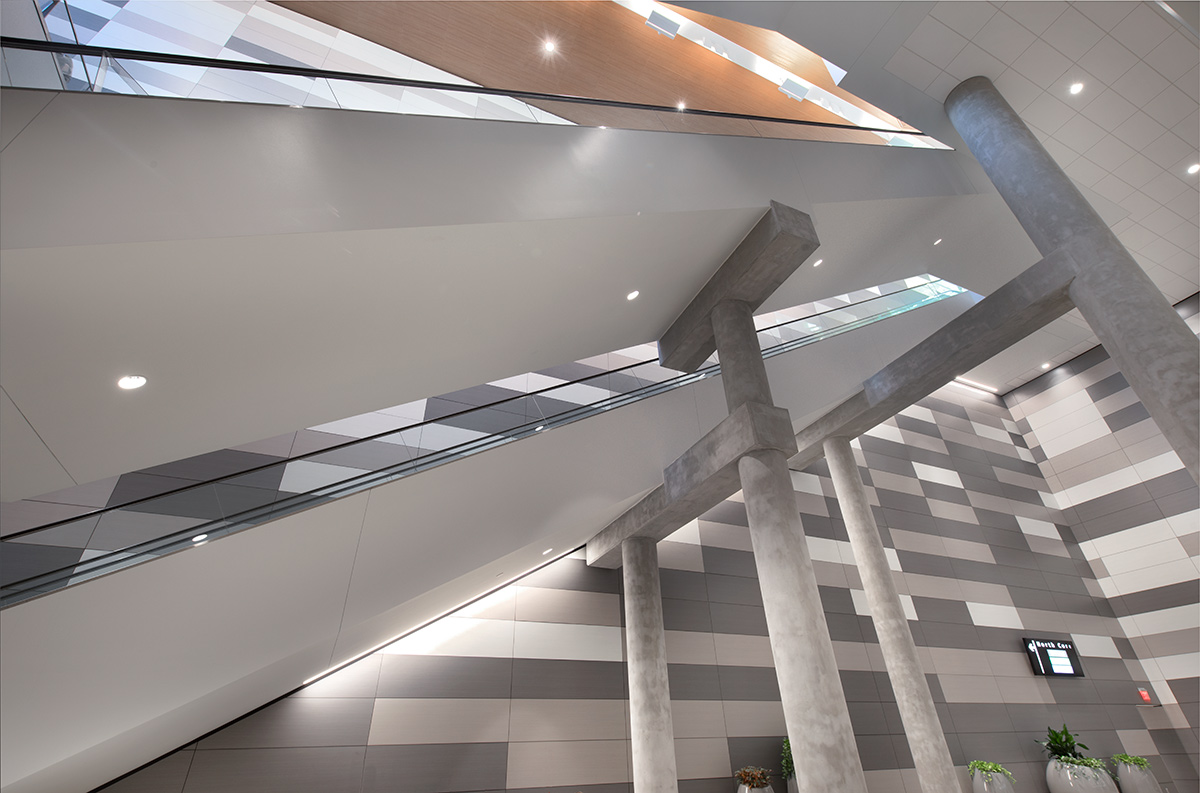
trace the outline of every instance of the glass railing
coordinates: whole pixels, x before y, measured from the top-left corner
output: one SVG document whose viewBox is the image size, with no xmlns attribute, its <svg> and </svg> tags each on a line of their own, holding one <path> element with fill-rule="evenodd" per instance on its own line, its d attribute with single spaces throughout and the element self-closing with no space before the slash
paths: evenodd
<svg viewBox="0 0 1200 793">
<path fill-rule="evenodd" d="M 714 354 L 697 372 L 685 374 L 659 366 L 656 359 L 644 360 L 524 394 L 479 405 L 264 466 L 10 534 L 0 546 L 15 561 L 5 567 L 22 571 L 0 587 L 0 608 L 126 567 L 199 545 L 271 520 L 562 426 L 696 382 L 721 371 Z M 755 320 L 764 357 L 781 354 L 965 292 L 962 287 L 925 275 L 760 316 Z M 45 569 L 29 576 L 28 559 L 32 554 Z"/>
<path fill-rule="evenodd" d="M 881 145 L 944 149 L 948 147 L 929 136 L 886 127 L 730 112 L 702 108 L 665 106 L 590 97 L 479 86 L 464 81 L 411 79 L 394 76 L 381 69 L 375 73 L 339 71 L 303 65 L 255 62 L 82 44 L 69 39 L 75 32 L 66 2 L 54 5 L 46 19 L 48 25 L 60 14 L 63 30 L 48 42 L 0 36 L 0 47 L 6 64 L 0 84 L 8 87 L 45 89 L 60 80 L 63 90 L 322 108 L 546 124 L 792 139 L 827 139 Z M 44 53 L 41 58 L 30 60 L 33 53 Z"/>
</svg>

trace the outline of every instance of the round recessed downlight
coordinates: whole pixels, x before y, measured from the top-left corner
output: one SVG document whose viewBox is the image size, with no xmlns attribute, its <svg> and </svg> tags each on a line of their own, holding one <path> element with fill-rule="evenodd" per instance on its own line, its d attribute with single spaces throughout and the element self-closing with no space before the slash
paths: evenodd
<svg viewBox="0 0 1200 793">
<path fill-rule="evenodd" d="M 628 293 L 626 297 L 627 301 L 632 301 L 638 298 L 640 294 L 639 290 L 634 290 Z"/>
<path fill-rule="evenodd" d="M 1187 171 L 1188 174 L 1193 175 L 1200 172 L 1200 163 L 1190 165 Z"/>
<path fill-rule="evenodd" d="M 1084 84 L 1080 82 L 1076 82 L 1071 85 L 1069 89 L 1070 94 L 1074 95 L 1078 95 L 1082 92 L 1084 88 Z"/>
<path fill-rule="evenodd" d="M 1051 367 L 1051 363 L 1050 362 L 1046 362 L 1041 365 L 1041 369 L 1045 370 L 1049 369 Z"/>
<path fill-rule="evenodd" d="M 942 238 L 938 238 L 932 245 L 936 246 L 942 243 L 943 239 Z"/>
<path fill-rule="evenodd" d="M 815 263 L 814 261 L 813 267 L 818 267 L 823 263 L 823 259 L 818 259 Z"/>
<path fill-rule="evenodd" d="M 541 425 L 535 428 L 535 432 L 539 432 L 543 430 L 545 425 Z"/>
<path fill-rule="evenodd" d="M 147 378 L 139 375 L 128 375 L 120 378 L 117 383 L 120 388 L 127 390 L 139 389 L 147 383 Z"/>
<path fill-rule="evenodd" d="M 552 40 L 546 39 L 543 44 L 543 47 L 546 52 L 551 53 L 556 50 L 556 43 Z"/>
<path fill-rule="evenodd" d="M 677 108 L 678 110 L 682 110 L 686 109 L 686 103 L 682 100 L 680 100 L 677 104 Z"/>
<path fill-rule="evenodd" d="M 192 538 L 193 543 L 198 543 L 203 541 L 207 539 L 208 535 L 206 534 L 201 534 Z"/>
<path fill-rule="evenodd" d="M 554 549 L 552 548 L 547 548 L 546 550 L 542 552 L 543 557 L 544 556 L 550 554 Z"/>
</svg>

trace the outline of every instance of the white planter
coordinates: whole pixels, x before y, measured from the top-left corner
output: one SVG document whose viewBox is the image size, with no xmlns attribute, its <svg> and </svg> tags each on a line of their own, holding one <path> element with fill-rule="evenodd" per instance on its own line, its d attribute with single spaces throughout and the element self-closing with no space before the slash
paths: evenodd
<svg viewBox="0 0 1200 793">
<path fill-rule="evenodd" d="M 737 793 L 773 793 L 773 789 L 769 787 L 759 788 L 750 788 L 745 785 L 739 784 L 738 786 Z"/>
<path fill-rule="evenodd" d="M 972 793 L 1015 793 L 1013 785 L 1007 776 L 1002 773 L 992 773 L 989 780 L 988 774 L 977 771 L 972 776 Z"/>
<path fill-rule="evenodd" d="M 790 776 L 786 781 L 787 789 L 787 793 L 799 793 L 798 784 L 797 780 L 795 776 Z"/>
<path fill-rule="evenodd" d="M 1129 765 L 1125 763 L 1117 763 L 1117 775 L 1122 793 L 1161 793 L 1161 788 L 1155 778 L 1152 770 Z"/>
<path fill-rule="evenodd" d="M 1106 772 L 1085 767 L 1062 764 L 1052 759 L 1047 766 L 1046 781 L 1051 793 L 1118 793 L 1116 786 L 1112 779 Z"/>
</svg>

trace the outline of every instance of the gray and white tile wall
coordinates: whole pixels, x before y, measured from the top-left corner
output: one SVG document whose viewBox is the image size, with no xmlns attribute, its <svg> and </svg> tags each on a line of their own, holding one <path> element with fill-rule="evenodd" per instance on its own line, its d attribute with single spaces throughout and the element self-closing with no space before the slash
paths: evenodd
<svg viewBox="0 0 1200 793">
<path fill-rule="evenodd" d="M 1196 791 L 1196 661 L 1197 609 L 1196 488 L 1158 458 L 1166 453 L 1153 425 L 1135 419 L 1098 350 L 1003 400 L 945 388 L 858 439 L 856 452 L 955 763 L 982 758 L 1003 763 L 1016 774 L 1022 791 L 1044 791 L 1044 759 L 1035 739 L 1066 722 L 1099 757 L 1122 751 L 1147 756 L 1168 792 Z M 491 791 L 616 793 L 631 790 L 619 572 L 587 568 L 578 552 L 119 781 L 108 791 Z M 681 792 L 728 791 L 733 770 L 750 762 L 777 770 L 784 725 L 743 506 L 736 495 L 660 544 L 659 552 Z M 916 793 L 918 783 L 827 470 L 822 462 L 792 477 L 871 793 Z M 1074 640 L 1082 656 L 1084 679 L 1034 678 L 1019 639 L 1026 634 Z M 1042 413 L 1079 392 L 1088 395 L 1107 431 L 1089 438 L 1073 409 Z M 1192 572 L 1185 574 L 1174 550 L 1145 564 L 1125 549 L 1172 542 L 1181 546 Z M 1128 467 L 1140 478 L 1134 486 L 1107 477 Z M 1156 707 L 1142 707 L 1137 688 L 1150 689 Z M 1121 466 L 1106 459 L 1116 449 L 1125 456 Z M 1142 526 L 1153 537 L 1133 541 Z"/>
</svg>

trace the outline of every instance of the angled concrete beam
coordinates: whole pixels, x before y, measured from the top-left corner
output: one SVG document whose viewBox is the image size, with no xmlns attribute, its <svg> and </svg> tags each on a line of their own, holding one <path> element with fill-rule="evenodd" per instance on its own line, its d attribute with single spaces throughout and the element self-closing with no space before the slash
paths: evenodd
<svg viewBox="0 0 1200 793">
<path fill-rule="evenodd" d="M 1072 305 L 1068 291 L 1075 274 L 1074 259 L 1066 246 L 1027 269 L 865 381 L 861 390 L 819 418 L 796 435 L 798 453 L 789 460 L 789 467 L 799 470 L 824 456 L 824 440 L 833 437 L 854 438 L 946 384 L 956 376 L 977 366 L 1070 310 Z"/>
<path fill-rule="evenodd" d="M 711 318 L 713 308 L 724 299 L 747 303 L 752 310 L 760 306 L 820 245 L 809 215 L 773 201 L 765 214 L 659 340 L 660 363 L 665 367 L 686 372 L 694 371 L 715 351 L 716 345 Z"/>
<path fill-rule="evenodd" d="M 664 470 L 664 484 L 649 493 L 587 543 L 588 564 L 601 567 L 614 568 L 621 566 L 621 543 L 631 537 L 649 537 L 657 542 L 739 490 L 738 459 L 752 452 L 774 449 L 789 455 L 796 451 L 795 438 L 789 415 L 785 409 L 756 403 L 746 403 L 731 414 Z"/>
<path fill-rule="evenodd" d="M 1073 301 L 1195 480 L 1200 483 L 1200 343 L 1157 287 L 987 77 L 975 77 L 962 82 L 945 99 L 947 115 L 1042 255 L 1070 246 L 1074 254 L 1077 275 L 1070 288 Z"/>
</svg>

